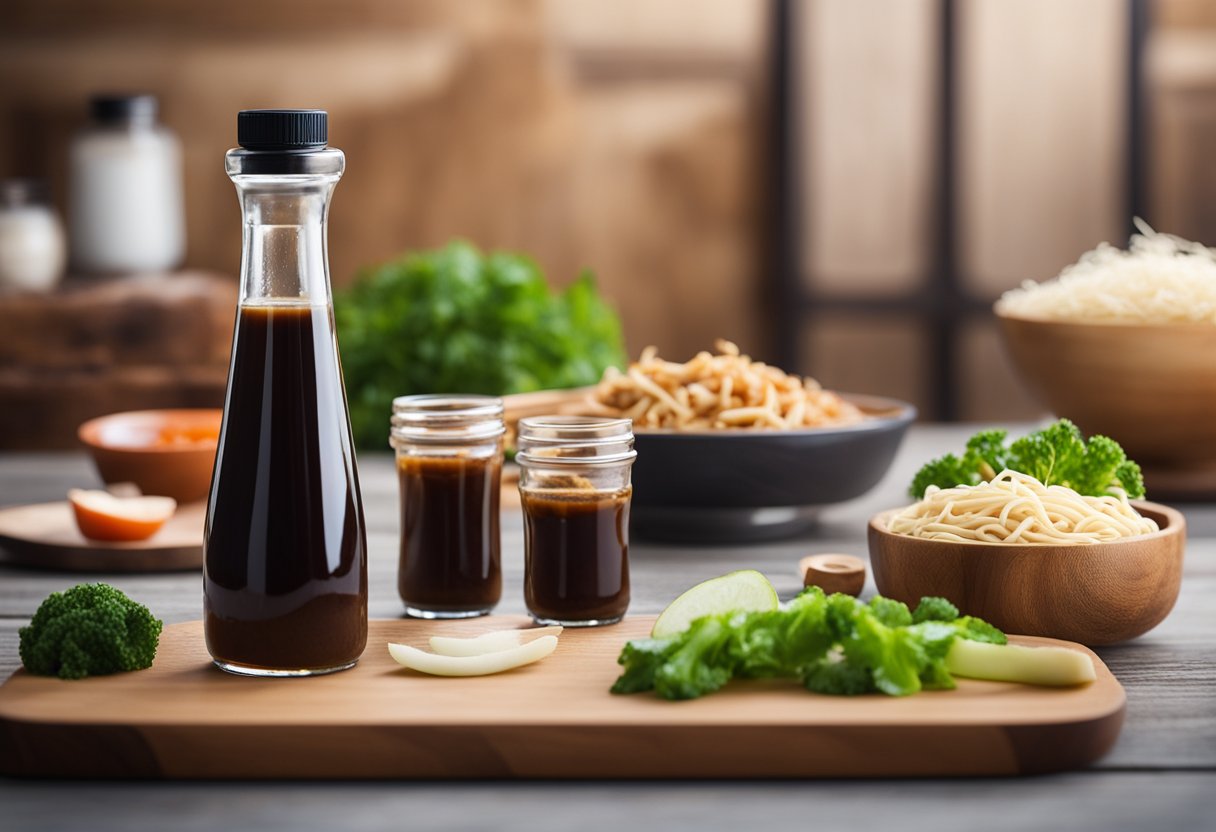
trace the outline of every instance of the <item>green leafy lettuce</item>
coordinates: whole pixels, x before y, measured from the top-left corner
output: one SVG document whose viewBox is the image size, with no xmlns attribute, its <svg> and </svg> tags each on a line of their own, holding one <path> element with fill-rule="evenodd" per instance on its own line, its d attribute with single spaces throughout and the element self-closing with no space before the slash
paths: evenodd
<svg viewBox="0 0 1216 832">
<path fill-rule="evenodd" d="M 958 609 L 943 598 L 924 598 L 913 613 L 901 602 L 879 597 L 866 604 L 844 594 L 825 595 L 818 587 L 810 587 L 781 610 L 761 612 L 739 612 L 705 616 L 693 622 L 687 630 L 669 637 L 638 639 L 627 642 L 618 659 L 624 670 L 611 690 L 618 695 L 652 690 L 665 699 L 680 700 L 695 698 L 716 691 L 733 678 L 798 678 L 809 690 L 820 693 L 844 695 L 878 692 L 900 697 L 926 689 L 953 689 L 954 680 L 946 668 L 946 656 L 953 641 L 959 638 L 1002 644 L 1006 641 L 1001 631 L 976 618 L 958 616 Z"/>
<path fill-rule="evenodd" d="M 379 449 L 386 445 L 392 398 L 413 393 L 474 393 L 498 395 L 542 389 L 574 387 L 596 383 L 607 366 L 625 366 L 619 319 L 599 295 L 593 275 L 586 271 L 563 291 L 552 293 L 535 261 L 511 252 L 484 255 L 467 242 L 453 242 L 440 249 L 415 253 L 361 272 L 352 286 L 335 295 L 335 313 L 353 430 L 358 446 Z"/>
<path fill-rule="evenodd" d="M 1093 435 L 1087 443 L 1077 426 L 1065 418 L 1051 425 L 1006 445 L 1007 432 L 999 429 L 985 430 L 972 436 L 961 456 L 947 454 L 924 465 L 914 477 L 908 493 L 915 499 L 921 499 L 927 487 L 951 488 L 961 485 L 974 485 L 990 480 L 1003 470 L 1008 469 L 1032 476 L 1046 485 L 1063 485 L 1087 496 L 1102 496 L 1118 489 L 1124 490 L 1129 498 L 1142 498 L 1145 492 L 1140 466 L 1128 458 L 1118 443 L 1106 436 Z"/>
</svg>

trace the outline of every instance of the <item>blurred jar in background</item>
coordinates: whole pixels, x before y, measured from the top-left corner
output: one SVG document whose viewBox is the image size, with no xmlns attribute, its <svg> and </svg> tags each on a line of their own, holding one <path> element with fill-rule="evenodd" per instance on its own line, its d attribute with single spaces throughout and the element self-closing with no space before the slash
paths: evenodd
<svg viewBox="0 0 1216 832">
<path fill-rule="evenodd" d="M 70 154 L 70 256 L 75 271 L 104 273 L 162 271 L 179 266 L 184 253 L 184 222 L 180 145 L 175 135 L 157 122 L 158 101 L 153 95 L 102 95 L 91 98 L 91 123 L 73 139 Z"/>
<path fill-rule="evenodd" d="M 66 258 L 66 246 L 62 224 L 50 204 L 48 185 L 41 180 L 25 179 L 0 180 L 0 287 L 22 290 L 45 291 L 55 287 L 62 275 Z"/>
</svg>

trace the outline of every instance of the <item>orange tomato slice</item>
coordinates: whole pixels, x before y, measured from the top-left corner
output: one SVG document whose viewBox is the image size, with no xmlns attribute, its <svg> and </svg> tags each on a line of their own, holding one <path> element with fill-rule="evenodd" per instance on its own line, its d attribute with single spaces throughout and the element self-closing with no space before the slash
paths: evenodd
<svg viewBox="0 0 1216 832">
<path fill-rule="evenodd" d="M 80 532 L 87 538 L 102 541 L 134 541 L 145 540 L 157 532 L 176 511 L 176 501 L 170 497 L 147 496 L 121 498 L 104 491 L 72 489 L 68 494 Z"/>
</svg>

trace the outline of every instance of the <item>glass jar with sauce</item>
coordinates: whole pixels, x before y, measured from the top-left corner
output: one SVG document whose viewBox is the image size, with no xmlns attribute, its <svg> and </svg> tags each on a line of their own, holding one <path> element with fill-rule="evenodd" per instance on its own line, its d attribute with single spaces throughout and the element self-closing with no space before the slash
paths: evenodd
<svg viewBox="0 0 1216 832">
<path fill-rule="evenodd" d="M 635 458 L 631 420 L 552 416 L 522 419 L 519 423 L 517 461 L 521 467 L 520 489 L 525 531 L 525 600 L 528 611 L 539 623 L 569 626 L 596 626 L 616 623 L 624 616 L 630 600 L 628 536 L 632 465 Z"/>
<path fill-rule="evenodd" d="M 466 618 L 488 614 L 501 598 L 500 522 L 499 517 L 504 425 L 502 399 L 470 395 L 413 395 L 394 399 L 390 444 L 394 447 L 400 490 L 401 535 L 398 586 L 408 616 L 432 619 Z"/>
</svg>

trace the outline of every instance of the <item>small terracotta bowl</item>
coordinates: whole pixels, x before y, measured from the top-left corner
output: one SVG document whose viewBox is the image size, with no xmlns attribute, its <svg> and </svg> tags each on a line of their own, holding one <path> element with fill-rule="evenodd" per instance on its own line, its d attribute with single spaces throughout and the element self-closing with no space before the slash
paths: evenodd
<svg viewBox="0 0 1216 832">
<path fill-rule="evenodd" d="M 873 576 L 879 593 L 914 606 L 922 596 L 943 596 L 965 613 L 982 618 L 1009 633 L 1059 638 L 1093 646 L 1125 641 L 1142 635 L 1162 621 L 1174 606 L 1180 587 L 1185 539 L 1185 520 L 1179 512 L 1163 505 L 1135 500 L 1133 504 L 1141 514 L 1156 521 L 1160 529 L 1153 533 L 1101 544 L 1056 546 L 1011 544 L 965 543 L 915 538 L 888 532 L 887 521 L 899 508 L 876 515 L 869 523 L 868 540 Z"/>
<path fill-rule="evenodd" d="M 90 450 L 100 475 L 106 483 L 133 482 L 147 495 L 169 496 L 183 503 L 204 499 L 208 494 L 217 445 L 222 413 L 220 409 L 166 409 L 117 413 L 88 420 L 78 428 L 78 437 Z"/>
</svg>

